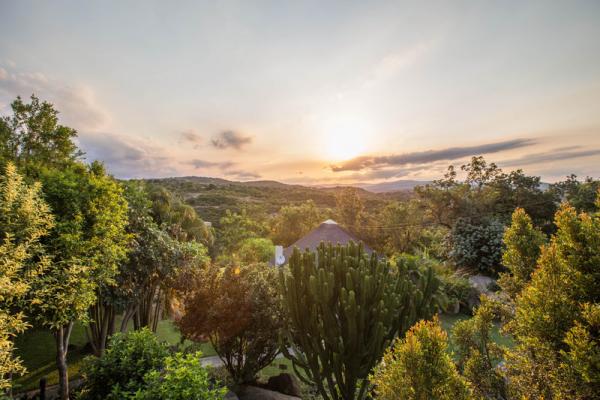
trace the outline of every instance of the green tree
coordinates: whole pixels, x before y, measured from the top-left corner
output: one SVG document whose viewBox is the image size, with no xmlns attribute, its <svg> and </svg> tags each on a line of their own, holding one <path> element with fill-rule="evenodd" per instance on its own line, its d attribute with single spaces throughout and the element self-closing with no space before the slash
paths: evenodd
<svg viewBox="0 0 600 400">
<path fill-rule="evenodd" d="M 127 205 L 119 185 L 104 170 L 102 164 L 94 163 L 88 167 L 81 164 L 72 164 L 69 168 L 45 170 L 42 175 L 45 197 L 53 211 L 57 223 L 45 242 L 51 261 L 50 266 L 41 278 L 36 281 L 35 290 L 36 300 L 33 315 L 39 324 L 50 329 L 55 336 L 57 348 L 57 364 L 59 372 L 60 394 L 62 399 L 68 399 L 67 351 L 73 323 L 78 320 L 89 321 L 89 312 L 96 307 L 103 307 L 102 294 L 106 287 L 112 285 L 120 262 L 125 258 L 128 240 L 125 230 L 127 222 Z M 91 324 L 99 323 L 92 319 Z"/>
<path fill-rule="evenodd" d="M 523 208 L 517 208 L 512 215 L 512 221 L 510 226 L 505 232 L 503 238 L 505 249 L 502 256 L 502 263 L 509 271 L 500 274 L 499 284 L 506 294 L 514 301 L 517 296 L 530 280 L 541 251 L 541 247 L 545 241 L 545 236 L 541 231 L 534 227 L 531 219 Z"/>
<path fill-rule="evenodd" d="M 251 238 L 263 237 L 266 236 L 266 227 L 261 223 L 252 219 L 244 209 L 239 213 L 234 213 L 227 209 L 225 214 L 220 220 L 220 228 L 218 231 L 218 240 L 223 254 L 230 255 L 238 251 L 244 240 Z"/>
<path fill-rule="evenodd" d="M 457 322 L 453 328 L 452 333 L 453 340 L 456 345 L 459 371 L 470 384 L 475 397 L 481 399 L 504 399 L 507 395 L 506 385 L 503 377 L 496 367 L 503 360 L 504 349 L 496 344 L 491 337 L 493 321 L 500 316 L 499 306 L 485 296 L 481 296 L 481 304 L 475 311 L 471 319 Z"/>
<path fill-rule="evenodd" d="M 459 267 L 481 272 L 486 274 L 495 275 L 499 270 L 501 265 L 502 249 L 502 239 L 504 231 L 504 225 L 495 219 L 483 220 L 476 222 L 466 219 L 458 219 L 449 235 L 450 250 L 448 255 L 453 262 Z"/>
<path fill-rule="evenodd" d="M 279 350 L 278 334 L 281 327 L 283 318 L 277 290 L 277 271 L 263 263 L 244 266 L 230 266 L 223 269 L 214 267 L 199 276 L 191 284 L 193 288 L 184 300 L 184 314 L 176 322 L 182 333 L 186 338 L 197 341 L 201 341 L 208 337 L 227 370 L 236 383 L 253 382 L 258 372 L 272 362 Z"/>
<path fill-rule="evenodd" d="M 0 118 L 0 164 L 4 164 L 9 161 L 13 162 L 28 174 L 41 166 L 50 167 L 63 167 L 70 164 L 82 155 L 73 140 L 77 135 L 75 129 L 58 124 L 58 112 L 51 103 L 39 100 L 36 96 L 32 94 L 30 103 L 24 102 L 19 96 L 11 103 L 12 115 Z"/>
<path fill-rule="evenodd" d="M 552 185 L 550 189 L 559 197 L 567 201 L 579 211 L 592 212 L 596 209 L 595 203 L 598 191 L 600 190 L 600 180 L 594 179 L 590 177 L 586 177 L 583 181 L 578 180 L 576 175 L 572 174 L 565 179 L 565 181 L 558 182 Z"/>
<path fill-rule="evenodd" d="M 289 205 L 281 207 L 274 219 L 272 223 L 271 234 L 274 243 L 286 247 L 291 245 L 321 223 L 323 219 L 321 213 L 312 199 L 298 205 Z"/>
<path fill-rule="evenodd" d="M 355 233 L 358 233 L 364 214 L 365 208 L 363 200 L 359 194 L 359 189 L 349 187 L 341 190 L 336 196 L 336 213 L 339 219 L 340 224 Z"/>
<path fill-rule="evenodd" d="M 315 385 L 324 399 L 364 399 L 368 385 L 367 376 L 380 359 L 384 351 L 395 336 L 403 333 L 418 319 L 431 317 L 436 308 L 432 303 L 437 297 L 440 286 L 431 269 L 422 272 L 405 264 L 393 266 L 374 255 L 368 257 L 361 245 L 335 246 L 322 243 L 315 254 L 309 251 L 302 253 L 296 248 L 289 261 L 289 272 L 281 271 L 281 292 L 288 318 L 286 322 L 285 332 L 294 352 L 285 351 L 287 357 L 291 359 L 300 378 Z"/>
<path fill-rule="evenodd" d="M 377 399 L 386 400 L 451 400 L 472 399 L 468 385 L 459 374 L 447 350 L 447 335 L 440 326 L 437 316 L 432 322 L 420 321 L 407 332 L 405 339 L 397 339 L 394 345 L 386 351 L 382 361 L 371 376 L 371 380 L 375 387 L 374 391 Z"/>
<path fill-rule="evenodd" d="M 0 392 L 10 386 L 10 381 L 6 376 L 24 371 L 21 361 L 13 356 L 14 344 L 14 337 L 25 330 L 28 325 L 24 320 L 29 301 L 36 301 L 29 296 L 32 283 L 44 270 L 47 265 L 47 260 L 43 255 L 40 240 L 53 227 L 53 219 L 48 206 L 42 197 L 40 184 L 26 185 L 12 163 L 8 163 L 4 172 L 0 177 Z"/>
<path fill-rule="evenodd" d="M 600 276 L 597 271 L 600 264 L 600 214 L 578 213 L 573 207 L 566 204 L 561 207 L 555 218 L 557 231 L 548 245 L 543 247 L 536 270 L 532 276 L 530 284 L 525 287 L 517 298 L 514 319 L 509 322 L 507 329 L 516 337 L 517 347 L 507 354 L 507 371 L 511 384 L 511 390 L 515 396 L 530 397 L 586 399 L 587 393 L 597 392 L 600 385 L 597 375 L 579 367 L 582 358 L 576 357 L 578 343 L 587 343 L 587 354 L 592 355 L 598 350 L 594 346 L 598 343 L 591 335 L 587 341 L 583 332 L 588 328 L 593 333 L 594 319 L 593 307 L 600 303 Z M 571 385 L 575 381 L 580 383 L 575 386 Z"/>
<path fill-rule="evenodd" d="M 274 257 L 275 247 L 270 239 L 260 238 L 250 238 L 243 241 L 241 246 L 238 252 L 238 256 L 241 262 L 245 264 L 258 263 L 267 263 Z"/>
</svg>

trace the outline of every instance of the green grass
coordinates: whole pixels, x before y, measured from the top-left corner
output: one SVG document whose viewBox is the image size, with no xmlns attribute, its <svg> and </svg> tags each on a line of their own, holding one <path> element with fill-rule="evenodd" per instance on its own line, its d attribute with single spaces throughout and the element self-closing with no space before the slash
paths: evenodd
<svg viewBox="0 0 600 400">
<path fill-rule="evenodd" d="M 47 380 L 47 385 L 53 385 L 58 383 L 58 372 L 56 368 L 56 348 L 53 336 L 49 331 L 41 329 L 31 329 L 16 338 L 17 355 L 22 359 L 27 369 L 27 374 L 15 379 L 14 391 L 26 391 L 38 388 L 40 378 L 45 376 Z M 69 379 L 76 379 L 79 375 L 83 359 L 91 353 L 85 346 L 88 342 L 84 326 L 79 323 L 75 323 L 71 337 L 68 357 Z M 171 345 L 179 344 L 181 336 L 176 327 L 168 320 L 164 320 L 159 323 L 157 330 L 157 337 Z M 198 346 L 204 356 L 211 356 L 216 354 L 210 343 L 203 343 Z M 192 342 L 184 341 L 184 347 L 189 346 Z"/>
<path fill-rule="evenodd" d="M 453 315 L 447 314 L 440 315 L 440 320 L 442 327 L 448 334 L 449 341 L 449 345 L 448 350 L 451 352 L 455 352 L 455 345 L 452 339 L 452 329 L 455 324 L 459 321 L 465 320 L 471 318 L 470 316 L 463 314 L 457 314 Z M 511 337 L 500 334 L 500 326 L 496 323 L 492 329 L 491 339 L 496 343 L 502 346 L 508 347 L 510 348 L 514 346 L 514 343 Z"/>
</svg>

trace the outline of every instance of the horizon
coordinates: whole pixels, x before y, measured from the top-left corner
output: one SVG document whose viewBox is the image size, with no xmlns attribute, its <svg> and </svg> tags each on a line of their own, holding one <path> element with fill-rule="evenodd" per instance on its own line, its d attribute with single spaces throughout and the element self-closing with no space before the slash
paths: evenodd
<svg viewBox="0 0 600 400">
<path fill-rule="evenodd" d="M 116 178 L 213 177 L 236 181 L 270 180 L 307 186 L 372 184 L 408 180 L 427 181 L 439 178 L 450 164 L 462 165 L 472 156 L 481 155 L 505 170 L 521 169 L 551 184 L 570 175 L 600 177 L 600 40 L 600 3 L 580 1 L 560 4 L 533 1 L 483 5 L 464 2 L 428 5 L 379 1 L 367 4 L 358 2 L 283 4 L 265 1 L 257 5 L 235 1 L 169 4 L 157 2 L 127 3 L 88 2 L 84 3 L 20 1 L 0 5 L 0 114 L 8 115 L 13 98 L 33 94 L 56 105 L 62 123 L 78 130 L 78 142 L 88 158 L 102 161 Z"/>
</svg>

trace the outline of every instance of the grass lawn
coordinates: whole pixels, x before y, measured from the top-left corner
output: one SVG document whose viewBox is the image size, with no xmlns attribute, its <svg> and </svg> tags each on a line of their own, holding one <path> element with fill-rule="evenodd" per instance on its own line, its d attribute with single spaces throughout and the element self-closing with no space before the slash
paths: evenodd
<svg viewBox="0 0 600 400">
<path fill-rule="evenodd" d="M 56 349 L 54 339 L 49 331 L 40 329 L 30 329 L 16 339 L 17 354 L 23 361 L 28 370 L 27 374 L 16 379 L 14 388 L 16 392 L 36 389 L 39 385 L 39 380 L 45 376 L 49 385 L 58 384 L 58 372 L 56 368 Z M 91 353 L 85 347 L 87 340 L 84 326 L 80 324 L 75 324 L 72 332 L 68 356 L 69 378 L 73 379 L 77 378 L 84 358 Z M 164 320 L 159 323 L 157 330 L 157 337 L 161 340 L 173 345 L 179 344 L 181 335 L 170 320 Z M 217 354 L 209 343 L 204 343 L 199 347 L 205 357 Z M 191 342 L 184 342 L 184 346 L 191 344 Z"/>
<path fill-rule="evenodd" d="M 456 322 L 464 320 L 471 318 L 470 316 L 463 314 L 457 314 L 453 315 L 447 314 L 441 314 L 440 317 L 440 321 L 444 330 L 448 333 L 449 341 L 449 346 L 448 348 L 450 352 L 455 352 L 455 346 L 452 340 L 452 335 L 451 331 Z M 505 336 L 500 333 L 500 328 L 498 324 L 495 324 L 492 330 L 491 339 L 496 343 L 503 346 L 509 347 L 513 347 L 514 343 L 510 336 Z"/>
</svg>

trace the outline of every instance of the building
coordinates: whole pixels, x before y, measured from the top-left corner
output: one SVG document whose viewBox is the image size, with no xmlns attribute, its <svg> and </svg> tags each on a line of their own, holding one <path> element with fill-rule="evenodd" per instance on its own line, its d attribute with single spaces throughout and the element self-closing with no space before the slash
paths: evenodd
<svg viewBox="0 0 600 400">
<path fill-rule="evenodd" d="M 330 219 L 325 221 L 306 235 L 288 247 L 276 246 L 274 259 L 271 264 L 279 266 L 286 264 L 290 257 L 294 248 L 297 247 L 302 251 L 308 249 L 315 252 L 321 242 L 345 245 L 352 241 L 356 243 L 361 242 L 361 240 L 332 220 Z M 363 243 L 364 251 L 369 254 L 373 253 L 372 249 Z"/>
</svg>

